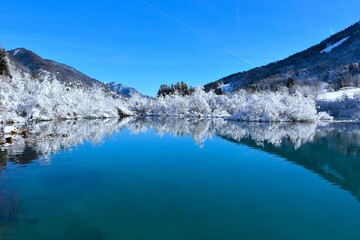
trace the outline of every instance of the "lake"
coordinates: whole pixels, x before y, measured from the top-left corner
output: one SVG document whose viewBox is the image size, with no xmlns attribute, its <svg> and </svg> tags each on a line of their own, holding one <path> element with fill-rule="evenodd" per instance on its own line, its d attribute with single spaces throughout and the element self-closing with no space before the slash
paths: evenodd
<svg viewBox="0 0 360 240">
<path fill-rule="evenodd" d="M 12 147 L 0 150 L 0 239 L 201 239 L 360 239 L 360 126 L 355 124 L 325 123 L 321 124 L 261 123 L 243 123 L 227 121 L 220 119 L 191 119 L 127 118 L 122 120 L 92 120 L 49 122 L 27 125 L 31 133 L 28 138 L 17 138 Z"/>
</svg>

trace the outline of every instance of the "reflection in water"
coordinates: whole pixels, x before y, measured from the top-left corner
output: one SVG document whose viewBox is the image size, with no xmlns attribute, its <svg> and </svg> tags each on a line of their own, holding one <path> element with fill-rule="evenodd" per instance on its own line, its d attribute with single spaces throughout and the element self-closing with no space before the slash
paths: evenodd
<svg viewBox="0 0 360 240">
<path fill-rule="evenodd" d="M 325 126 L 313 126 L 305 125 L 289 126 L 290 129 L 289 134 L 280 134 L 281 138 L 274 138 L 280 141 L 262 141 L 259 145 L 259 138 L 253 136 L 255 135 L 250 133 L 250 137 L 240 139 L 230 134 L 225 135 L 219 134 L 219 136 L 234 142 L 252 147 L 273 154 L 275 154 L 289 161 L 302 166 L 309 170 L 318 174 L 329 182 L 338 186 L 348 191 L 360 201 L 360 129 L 358 125 L 350 124 L 341 124 L 329 124 Z M 271 136 L 271 132 L 265 130 L 263 134 L 266 136 Z M 254 132 L 259 131 L 254 128 Z M 285 132 L 287 128 L 282 128 Z M 256 133 L 255 136 L 261 136 Z"/>
<path fill-rule="evenodd" d="M 19 194 L 13 190 L 9 190 L 1 181 L 0 186 L 0 228 L 10 224 L 16 223 L 18 219 L 19 214 L 20 210 L 20 201 Z"/>
<path fill-rule="evenodd" d="M 31 162 L 37 158 L 43 164 L 51 164 L 51 154 L 63 149 L 69 149 L 85 141 L 90 141 L 95 144 L 101 143 L 105 137 L 123 129 L 128 128 L 134 135 L 152 129 L 159 135 L 170 134 L 176 136 L 191 136 L 198 145 L 203 146 L 206 139 L 217 136 L 233 142 L 245 145 L 280 156 L 318 174 L 328 181 L 349 191 L 360 201 L 360 126 L 353 124 L 328 124 L 318 125 L 314 124 L 274 123 L 242 123 L 217 119 L 181 118 L 145 118 L 139 119 L 127 118 L 120 121 L 115 119 L 105 120 L 89 120 L 54 122 L 44 122 L 29 126 L 31 133 L 28 138 L 17 137 L 13 145 L 0 151 L 0 168 L 6 166 L 7 161 L 22 164 Z"/>
<path fill-rule="evenodd" d="M 23 126 L 30 129 L 30 134 L 24 138 L 15 134 L 13 145 L 1 148 L 0 158 L 0 239 L 270 239 L 355 239 L 359 236 L 358 223 L 360 216 L 360 173 L 360 129 L 358 125 L 342 124 L 328 124 L 324 125 L 279 123 L 243 123 L 212 119 L 187 118 L 175 119 L 146 118 L 140 119 L 129 118 L 121 120 L 109 120 L 49 122 Z M 201 148 L 195 146 L 188 137 L 174 139 L 170 136 L 190 136 Z M 30 163 L 36 161 L 47 166 Z M 154 132 L 164 137 L 154 137 Z M 88 142 L 98 145 L 94 148 Z"/>
<path fill-rule="evenodd" d="M 335 184 L 350 192 L 360 201 L 360 125 L 341 123 L 324 124 L 276 123 L 256 123 L 227 121 L 220 119 L 156 119 L 146 118 L 129 123 L 129 127 L 134 133 L 144 131 L 152 127 L 160 135 L 168 133 L 178 136 L 188 135 L 192 137 L 196 143 L 202 145 L 206 139 L 215 135 L 236 143 L 243 144 L 270 153 L 275 154 L 304 167 L 307 169 L 316 173 L 331 183 Z"/>
<path fill-rule="evenodd" d="M 30 133 L 26 138 L 21 137 L 20 135 L 14 136 L 13 145 L 6 147 L 2 147 L 0 154 L 0 168 L 6 166 L 6 162 L 8 161 L 20 164 L 26 164 L 38 159 L 43 164 L 50 164 L 51 158 L 51 154 L 55 153 L 63 149 L 70 149 L 73 147 L 86 141 L 90 141 L 94 144 L 99 144 L 103 141 L 104 137 L 109 136 L 122 129 L 130 120 L 130 118 L 126 118 L 121 120 L 116 119 L 96 120 L 63 121 L 46 122 L 34 123 L 25 127 L 29 129 Z"/>
<path fill-rule="evenodd" d="M 134 133 L 143 132 L 151 128 L 161 135 L 169 133 L 175 136 L 181 136 L 188 135 L 192 137 L 196 143 L 200 145 L 203 144 L 206 139 L 216 135 L 238 141 L 245 138 L 250 138 L 254 140 L 259 144 L 266 142 L 279 146 L 284 139 L 289 139 L 295 148 L 300 147 L 303 143 L 311 141 L 315 135 L 317 127 L 317 124 L 273 123 L 241 122 L 229 121 L 221 119 L 210 119 L 188 118 L 144 118 L 131 121 L 128 127 Z"/>
</svg>

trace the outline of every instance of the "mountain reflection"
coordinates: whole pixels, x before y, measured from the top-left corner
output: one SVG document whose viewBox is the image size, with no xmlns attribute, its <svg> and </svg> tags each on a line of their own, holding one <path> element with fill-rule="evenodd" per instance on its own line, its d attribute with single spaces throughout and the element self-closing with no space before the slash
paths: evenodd
<svg viewBox="0 0 360 240">
<path fill-rule="evenodd" d="M 51 155 L 63 149 L 69 149 L 86 141 L 90 141 L 95 144 L 101 144 L 104 138 L 113 134 L 125 128 L 129 129 L 132 134 L 140 134 L 151 129 L 160 135 L 169 134 L 176 136 L 191 136 L 199 146 L 206 144 L 206 139 L 217 136 L 232 142 L 277 155 L 293 163 L 300 165 L 309 170 L 316 173 L 329 182 L 338 186 L 348 191 L 360 201 L 360 125 L 335 123 L 319 125 L 315 124 L 273 123 L 242 123 L 217 119 L 181 118 L 127 118 L 120 120 L 113 119 L 107 120 L 89 120 L 54 122 L 44 122 L 28 126 L 31 134 L 26 138 L 17 138 L 13 145 L 2 149 L 0 153 L 0 169 L 6 167 L 8 162 L 20 164 L 29 163 L 37 159 L 43 164 L 51 164 Z"/>
<path fill-rule="evenodd" d="M 319 175 L 327 181 L 340 187 L 348 191 L 360 201 L 360 129 L 359 125 L 334 123 L 323 126 L 300 125 L 288 126 L 289 130 L 288 135 L 281 132 L 287 128 L 284 128 L 273 135 L 284 136 L 281 138 L 276 137 L 269 140 L 261 141 L 255 136 L 262 136 L 257 133 L 249 134 L 249 137 L 239 139 L 230 134 L 224 135 L 219 134 L 219 136 L 231 141 L 277 155 L 289 161 L 299 165 Z M 271 136 L 270 129 L 275 127 L 263 127 L 264 136 Z M 262 133 L 257 128 L 253 128 L 255 132 Z"/>
</svg>

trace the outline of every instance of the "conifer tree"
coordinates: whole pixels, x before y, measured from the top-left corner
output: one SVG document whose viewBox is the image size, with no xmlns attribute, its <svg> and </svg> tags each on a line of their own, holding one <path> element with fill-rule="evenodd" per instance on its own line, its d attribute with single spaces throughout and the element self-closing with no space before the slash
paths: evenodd
<svg viewBox="0 0 360 240">
<path fill-rule="evenodd" d="M 2 48 L 0 48 L 0 75 L 9 76 L 10 76 L 10 74 L 8 66 L 6 60 L 6 53 L 4 49 Z"/>
</svg>

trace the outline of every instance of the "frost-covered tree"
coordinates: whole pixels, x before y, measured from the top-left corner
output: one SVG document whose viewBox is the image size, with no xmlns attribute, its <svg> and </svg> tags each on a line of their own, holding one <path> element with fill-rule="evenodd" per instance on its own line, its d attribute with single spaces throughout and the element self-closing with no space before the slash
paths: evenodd
<svg viewBox="0 0 360 240">
<path fill-rule="evenodd" d="M 210 113 L 210 109 L 208 104 L 207 99 L 209 95 L 205 93 L 202 87 L 197 87 L 192 94 L 190 99 L 189 106 L 189 113 L 192 115 L 209 115 Z"/>
<path fill-rule="evenodd" d="M 102 88 L 73 88 L 66 86 L 58 81 L 54 76 L 45 71 L 39 73 L 39 78 L 28 81 L 32 77 L 28 74 L 22 75 L 15 71 L 13 79 L 8 78 L 4 78 L 0 90 L 0 122 L 36 120 L 68 119 L 91 118 L 118 118 L 127 115 L 134 114 L 126 108 L 126 103 L 122 98 L 115 99 L 107 94 Z"/>
<path fill-rule="evenodd" d="M 293 94 L 286 89 L 275 92 L 260 90 L 254 92 L 242 90 L 218 95 L 211 91 L 207 93 L 200 87 L 190 90 L 186 84 L 182 82 L 169 86 L 164 84 L 160 87 L 158 97 L 156 98 L 143 97 L 139 95 L 126 99 L 115 97 L 109 92 L 100 87 L 84 88 L 61 83 L 54 74 L 43 70 L 38 72 L 36 78 L 32 79 L 30 74 L 16 70 L 16 66 L 9 61 L 9 69 L 14 78 L 3 77 L 0 90 L 0 122 L 11 121 L 45 120 L 58 119 L 103 118 L 121 117 L 125 115 L 133 115 L 175 117 L 219 117 L 242 121 L 316 121 L 323 118 L 329 119 L 329 116 L 318 112 L 313 95 L 304 93 L 299 86 L 293 86 Z"/>
<path fill-rule="evenodd" d="M 316 121 L 320 119 L 332 119 L 329 115 L 322 113 L 318 113 L 314 99 L 311 95 L 307 97 L 298 90 L 298 88 L 294 89 L 294 93 L 290 94 L 287 88 L 277 92 L 265 91 L 249 92 L 242 90 L 235 92 L 221 95 L 217 95 L 213 92 L 205 93 L 202 87 L 196 87 L 191 95 L 182 96 L 178 94 L 167 95 L 153 99 L 144 101 L 141 99 L 131 99 L 127 107 L 134 112 L 145 115 L 158 116 L 187 116 L 210 117 L 223 117 L 235 120 L 244 121 Z"/>
</svg>

